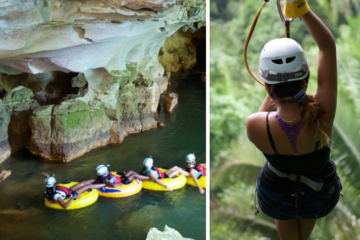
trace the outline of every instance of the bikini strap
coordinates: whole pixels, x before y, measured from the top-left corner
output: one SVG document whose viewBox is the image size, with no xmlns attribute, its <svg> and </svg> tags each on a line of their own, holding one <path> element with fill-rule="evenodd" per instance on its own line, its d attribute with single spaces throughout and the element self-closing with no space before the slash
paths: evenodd
<svg viewBox="0 0 360 240">
<path fill-rule="evenodd" d="M 277 151 L 272 137 L 269 126 L 269 122 L 268 118 L 270 113 L 272 112 L 270 111 L 269 111 L 266 118 L 267 132 L 270 143 L 275 153 L 277 154 Z"/>
</svg>

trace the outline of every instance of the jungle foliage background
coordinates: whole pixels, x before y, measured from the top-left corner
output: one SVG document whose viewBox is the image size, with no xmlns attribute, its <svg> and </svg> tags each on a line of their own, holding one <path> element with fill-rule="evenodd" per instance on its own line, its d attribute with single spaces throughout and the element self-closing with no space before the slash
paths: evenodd
<svg viewBox="0 0 360 240">
<path fill-rule="evenodd" d="M 211 180 L 211 240 L 224 239 L 278 239 L 274 220 L 267 217 L 261 212 L 256 216 L 254 215 L 253 196 L 256 178 L 265 162 L 263 155 L 250 143 L 246 136 L 246 120 L 250 114 L 257 111 L 266 94 L 265 89 L 251 78 L 244 66 L 243 49 L 246 37 L 253 19 L 263 1 L 257 0 L 210 0 L 210 114 Z M 344 196 L 331 214 L 319 220 L 310 239 L 347 239 L 360 239 L 360 180 L 360 31 L 360 0 L 307 0 L 310 7 L 325 23 L 336 37 L 338 73 L 338 104 L 332 139 L 333 147 L 331 158 L 336 162 L 343 187 Z M 270 0 L 262 11 L 248 48 L 248 59 L 251 70 L 259 77 L 258 66 L 260 52 L 265 43 L 272 39 L 284 37 L 284 27 L 278 13 L 275 0 Z M 315 92 L 317 65 L 317 47 L 301 20 L 297 19 L 291 23 L 291 37 L 300 43 L 306 52 L 311 72 L 310 91 Z"/>
</svg>

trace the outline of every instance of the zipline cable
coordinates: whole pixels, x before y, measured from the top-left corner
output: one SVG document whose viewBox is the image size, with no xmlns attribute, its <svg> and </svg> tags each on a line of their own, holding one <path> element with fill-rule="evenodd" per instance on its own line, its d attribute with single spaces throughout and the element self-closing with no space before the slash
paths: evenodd
<svg viewBox="0 0 360 240">
<path fill-rule="evenodd" d="M 244 60 L 245 66 L 247 70 L 254 80 L 256 81 L 263 86 L 264 86 L 264 83 L 257 79 L 255 75 L 252 72 L 249 67 L 247 59 L 247 51 L 248 45 L 256 25 L 261 12 L 263 8 L 269 0 L 264 0 L 264 1 L 261 7 L 256 14 L 251 26 L 245 42 L 244 49 Z M 285 26 L 285 36 L 288 38 L 290 38 L 290 23 L 295 19 L 291 18 L 289 20 L 285 20 L 284 16 L 283 15 L 280 3 L 280 0 L 277 0 L 277 5 L 280 17 Z"/>
<path fill-rule="evenodd" d="M 248 44 L 251 38 L 253 32 L 257 23 L 257 21 L 261 12 L 263 8 L 269 0 L 264 0 L 264 1 L 261 7 L 257 13 L 253 21 L 246 39 L 244 49 L 244 61 L 246 68 L 249 73 L 253 78 L 256 81 L 263 86 L 264 86 L 264 83 L 257 79 L 250 69 L 248 65 L 247 58 L 247 52 Z"/>
</svg>

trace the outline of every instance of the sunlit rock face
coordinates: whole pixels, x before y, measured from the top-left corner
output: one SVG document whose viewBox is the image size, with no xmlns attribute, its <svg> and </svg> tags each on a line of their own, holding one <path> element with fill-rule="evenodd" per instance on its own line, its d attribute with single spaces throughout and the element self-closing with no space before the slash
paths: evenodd
<svg viewBox="0 0 360 240">
<path fill-rule="evenodd" d="M 169 112 L 171 112 L 176 105 L 177 105 L 178 101 L 178 95 L 175 93 L 170 93 L 168 92 L 165 99 L 165 109 Z"/>
<path fill-rule="evenodd" d="M 156 228 L 151 228 L 148 233 L 146 240 L 160 240 L 158 239 L 167 240 L 194 240 L 189 238 L 184 238 L 179 232 L 165 225 L 165 227 L 163 231 L 162 232 L 160 231 Z"/>
<path fill-rule="evenodd" d="M 0 101 L 0 126 L 1 124 L 0 131 L 0 162 L 4 161 L 11 153 L 11 148 L 9 142 L 9 138 L 8 131 L 7 131 L 9 126 L 11 115 L 10 116 L 10 111 L 8 111 L 6 107 L 3 103 L 4 102 Z"/>
<path fill-rule="evenodd" d="M 196 45 L 192 41 L 190 32 L 177 31 L 174 36 L 166 40 L 164 45 L 160 52 L 159 57 L 159 61 L 164 67 L 167 72 L 177 72 L 181 70 L 191 69 L 196 63 Z M 187 29 L 187 26 L 184 28 Z"/>
<path fill-rule="evenodd" d="M 2 99 L 0 103 L 0 162 L 5 159 L 13 152 L 26 147 L 33 153 L 49 160 L 69 161 L 78 157 L 94 148 L 111 143 L 121 143 L 128 134 L 136 133 L 158 127 L 153 115 L 157 108 L 160 96 L 166 90 L 169 78 L 165 76 L 167 72 L 190 69 L 196 62 L 196 47 L 191 41 L 191 33 L 205 25 L 205 0 L 151 0 L 137 1 L 100 0 L 86 1 L 78 0 L 10 1 L 0 0 L 0 95 Z"/>
<path fill-rule="evenodd" d="M 140 62 L 141 73 L 145 78 L 162 76 L 163 70 L 156 59 L 160 49 L 164 44 L 165 39 L 173 34 L 183 26 L 195 30 L 203 25 L 205 18 L 205 0 L 185 0 L 181 1 L 169 0 L 120 1 L 116 0 L 71 1 L 61 0 L 47 0 L 41 1 L 25 0 L 12 2 L 3 0 L 0 3 L 0 26 L 1 30 L 0 43 L 0 62 L 3 72 L 10 74 L 23 72 L 36 73 L 51 71 L 84 72 L 90 69 L 105 68 L 108 72 L 126 70 L 126 62 Z"/>
</svg>

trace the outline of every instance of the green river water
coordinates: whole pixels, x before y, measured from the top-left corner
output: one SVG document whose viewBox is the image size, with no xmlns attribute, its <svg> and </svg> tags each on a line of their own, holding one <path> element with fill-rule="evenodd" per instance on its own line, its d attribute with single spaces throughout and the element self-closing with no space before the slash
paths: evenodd
<svg viewBox="0 0 360 240">
<path fill-rule="evenodd" d="M 110 145 L 96 149 L 69 163 L 53 163 L 44 161 L 25 150 L 15 153 L 0 165 L 0 169 L 12 170 L 12 175 L 0 185 L 0 239 L 5 240 L 50 239 L 54 240 L 91 239 L 145 239 L 150 228 L 155 227 L 162 231 L 165 225 L 177 230 L 185 237 L 199 240 L 206 239 L 206 199 L 205 195 L 200 194 L 197 188 L 188 186 L 174 192 L 159 192 L 144 190 L 133 196 L 125 198 L 107 198 L 99 197 L 96 203 L 88 207 L 76 210 L 66 211 L 55 210 L 45 207 L 43 201 L 43 193 L 45 189 L 44 178 L 40 173 L 45 170 L 50 174 L 54 173 L 59 183 L 64 180 L 81 181 L 96 177 L 95 167 L 100 164 L 110 164 L 109 171 L 126 171 L 131 170 L 140 171 L 144 158 L 150 155 L 154 157 L 154 164 L 160 167 L 170 167 L 176 165 L 185 168 L 185 156 L 189 153 L 195 153 L 198 163 L 206 162 L 206 127 L 205 84 L 200 81 L 200 73 L 188 72 L 172 77 L 168 91 L 173 91 L 179 94 L 179 103 L 172 113 L 167 113 L 162 109 L 158 116 L 160 121 L 164 122 L 165 128 L 152 130 L 127 136 L 121 145 Z"/>
</svg>

